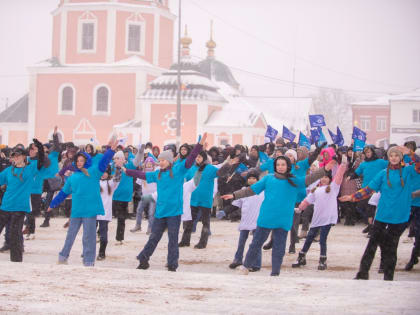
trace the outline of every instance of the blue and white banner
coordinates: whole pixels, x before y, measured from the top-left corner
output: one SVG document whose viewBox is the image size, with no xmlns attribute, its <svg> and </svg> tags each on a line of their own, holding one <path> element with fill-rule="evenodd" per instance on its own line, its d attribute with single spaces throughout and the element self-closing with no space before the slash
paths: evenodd
<svg viewBox="0 0 420 315">
<path fill-rule="evenodd" d="M 296 136 L 296 135 L 289 130 L 286 126 L 283 126 L 283 130 L 282 137 L 289 140 L 291 142 L 293 142 Z"/>
<path fill-rule="evenodd" d="M 319 114 L 315 115 L 309 115 L 309 119 L 311 128 L 326 126 L 325 120 L 323 115 Z"/>
<path fill-rule="evenodd" d="M 275 129 L 269 125 L 267 125 L 267 129 L 265 135 L 265 137 L 269 138 L 271 142 L 275 142 L 273 141 L 275 140 L 278 133 L 278 130 Z"/>
<path fill-rule="evenodd" d="M 353 130 L 352 139 L 358 139 L 358 140 L 366 142 L 366 133 L 362 130 L 355 126 L 354 125 Z"/>
<path fill-rule="evenodd" d="M 360 140 L 356 138 L 355 140 L 354 138 L 353 150 L 354 152 L 363 151 L 363 150 L 365 146 L 365 141 L 361 140 Z"/>
</svg>

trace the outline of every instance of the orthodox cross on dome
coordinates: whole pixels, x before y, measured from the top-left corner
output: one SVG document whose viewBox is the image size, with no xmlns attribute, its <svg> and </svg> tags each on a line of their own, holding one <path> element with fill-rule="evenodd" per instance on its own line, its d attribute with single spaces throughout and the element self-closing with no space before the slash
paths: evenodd
<svg viewBox="0 0 420 315">
<path fill-rule="evenodd" d="M 208 57 L 214 57 L 214 48 L 216 47 L 216 43 L 213 39 L 213 20 L 211 20 L 210 25 L 210 39 L 211 40 L 207 41 L 206 46 L 208 49 Z"/>
</svg>

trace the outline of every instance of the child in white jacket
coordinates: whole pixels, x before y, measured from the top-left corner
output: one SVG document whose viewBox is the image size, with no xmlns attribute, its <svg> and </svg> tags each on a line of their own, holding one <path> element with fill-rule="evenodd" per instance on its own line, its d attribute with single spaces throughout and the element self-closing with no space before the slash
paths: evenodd
<svg viewBox="0 0 420 315">
<path fill-rule="evenodd" d="M 241 208 L 241 220 L 238 228 L 240 232 L 237 251 L 236 251 L 233 262 L 229 266 L 229 268 L 234 269 L 242 264 L 244 250 L 246 242 L 248 238 L 250 232 L 253 232 L 256 228 L 261 205 L 264 199 L 264 192 L 261 192 L 260 194 L 252 196 L 239 199 L 232 202 L 232 205 L 236 206 Z M 249 172 L 247 176 L 247 185 L 250 186 L 258 181 L 259 175 L 255 172 Z M 250 271 L 256 271 L 260 270 L 261 266 L 261 252 L 258 259 L 257 265 L 250 268 Z"/>
<path fill-rule="evenodd" d="M 112 200 L 114 191 L 116 190 L 121 180 L 118 178 L 111 179 L 111 170 L 109 167 L 103 174 L 100 181 L 101 197 L 105 212 L 105 215 L 97 215 L 97 222 L 99 226 L 100 244 L 99 252 L 96 260 L 104 260 L 106 256 L 105 253 L 108 241 L 108 225 L 111 220 L 112 222 Z"/>
<path fill-rule="evenodd" d="M 337 198 L 339 193 L 344 173 L 347 167 L 347 158 L 343 155 L 342 163 L 338 169 L 333 181 L 331 175 L 322 177 L 320 180 L 319 185 L 312 189 L 312 190 L 305 199 L 299 206 L 299 210 L 303 210 L 310 204 L 314 204 L 314 211 L 310 229 L 302 249 L 300 252 L 296 262 L 291 266 L 294 268 L 306 265 L 306 254 L 310 247 L 317 233 L 320 232 L 320 257 L 318 270 L 324 270 L 328 267 L 326 263 L 327 257 L 327 237 L 332 225 L 336 225 L 338 217 Z"/>
</svg>

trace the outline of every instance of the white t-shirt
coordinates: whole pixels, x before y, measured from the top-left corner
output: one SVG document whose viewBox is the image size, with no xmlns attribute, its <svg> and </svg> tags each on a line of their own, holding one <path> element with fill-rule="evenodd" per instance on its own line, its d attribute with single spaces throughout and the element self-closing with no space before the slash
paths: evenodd
<svg viewBox="0 0 420 315">
<path fill-rule="evenodd" d="M 264 192 L 261 192 L 260 194 L 235 200 L 231 204 L 240 208 L 241 208 L 241 219 L 238 230 L 255 230 L 257 226 L 257 221 L 259 214 L 261 205 L 264 199 Z"/>
<path fill-rule="evenodd" d="M 192 193 L 196 188 L 196 186 L 194 182 L 194 178 L 189 181 L 184 183 L 183 186 L 183 213 L 181 217 L 182 222 L 183 221 L 187 221 L 192 220 L 191 209 L 190 203 L 191 199 L 191 195 Z"/>
<path fill-rule="evenodd" d="M 306 201 L 314 205 L 314 211 L 312 221 L 310 227 L 316 227 L 323 226 L 331 224 L 336 224 L 338 218 L 337 197 L 339 192 L 340 186 L 333 181 L 330 185 L 331 190 L 328 194 L 326 191 L 326 186 L 322 186 L 317 188 L 314 193 L 310 193 L 306 198 Z"/>
<path fill-rule="evenodd" d="M 120 182 L 116 182 L 112 179 L 108 181 L 106 180 L 100 180 L 100 186 L 102 190 L 101 195 L 101 197 L 103 205 L 105 211 L 105 215 L 99 215 L 97 216 L 97 220 L 113 221 L 112 220 L 112 200 L 114 191 L 116 190 Z M 107 182 L 108 182 L 111 189 L 111 193 L 109 195 L 108 192 L 108 187 Z"/>
</svg>

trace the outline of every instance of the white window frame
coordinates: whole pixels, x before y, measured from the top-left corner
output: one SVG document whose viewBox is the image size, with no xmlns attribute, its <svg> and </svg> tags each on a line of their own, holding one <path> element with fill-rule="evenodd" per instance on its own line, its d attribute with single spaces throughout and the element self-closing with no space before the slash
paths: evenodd
<svg viewBox="0 0 420 315">
<path fill-rule="evenodd" d="M 104 83 L 99 83 L 101 84 L 96 85 L 93 90 L 93 98 L 92 111 L 92 115 L 105 116 L 110 116 L 111 114 L 111 102 L 112 96 L 111 89 L 108 85 Z M 108 109 L 105 113 L 105 111 L 97 111 L 97 92 L 99 88 L 104 87 L 108 89 Z"/>
<path fill-rule="evenodd" d="M 376 119 L 376 131 L 381 132 L 385 132 L 387 129 L 387 117 L 385 116 L 377 116 Z M 380 126 L 380 122 L 383 121 L 384 123 L 384 128 L 379 128 Z"/>
<path fill-rule="evenodd" d="M 61 85 L 58 90 L 58 115 L 73 115 L 74 117 L 76 110 L 76 90 L 72 84 L 68 83 L 65 83 Z M 72 110 L 70 111 L 66 110 L 62 110 L 62 94 L 65 87 L 71 87 L 73 91 L 73 99 Z"/>
<path fill-rule="evenodd" d="M 412 112 L 412 122 L 416 124 L 419 124 L 420 122 L 420 108 L 418 109 L 413 109 Z M 417 121 L 414 120 L 414 117 L 416 111 Z"/>
<path fill-rule="evenodd" d="M 97 19 L 95 18 L 90 17 L 88 18 L 79 18 L 78 23 L 78 30 L 77 37 L 78 39 L 77 50 L 79 54 L 92 54 L 96 53 L 97 49 L 97 41 L 98 33 L 97 35 L 98 30 L 97 23 Z M 93 23 L 94 25 L 94 38 L 93 49 L 83 49 L 82 47 L 83 35 L 83 24 L 86 23 Z"/>
<path fill-rule="evenodd" d="M 125 35 L 126 33 L 125 40 L 125 53 L 127 54 L 145 56 L 145 39 L 146 33 L 145 29 L 146 25 L 144 21 L 139 21 L 127 20 L 126 23 L 126 30 Z M 129 42 L 128 44 L 129 38 L 129 26 L 131 25 L 139 25 L 140 27 L 140 51 L 133 51 L 129 50 Z"/>
<path fill-rule="evenodd" d="M 360 116 L 360 129 L 364 131 L 370 131 L 371 129 L 371 116 Z M 368 128 L 366 128 L 365 123 L 366 122 L 368 122 Z"/>
</svg>

